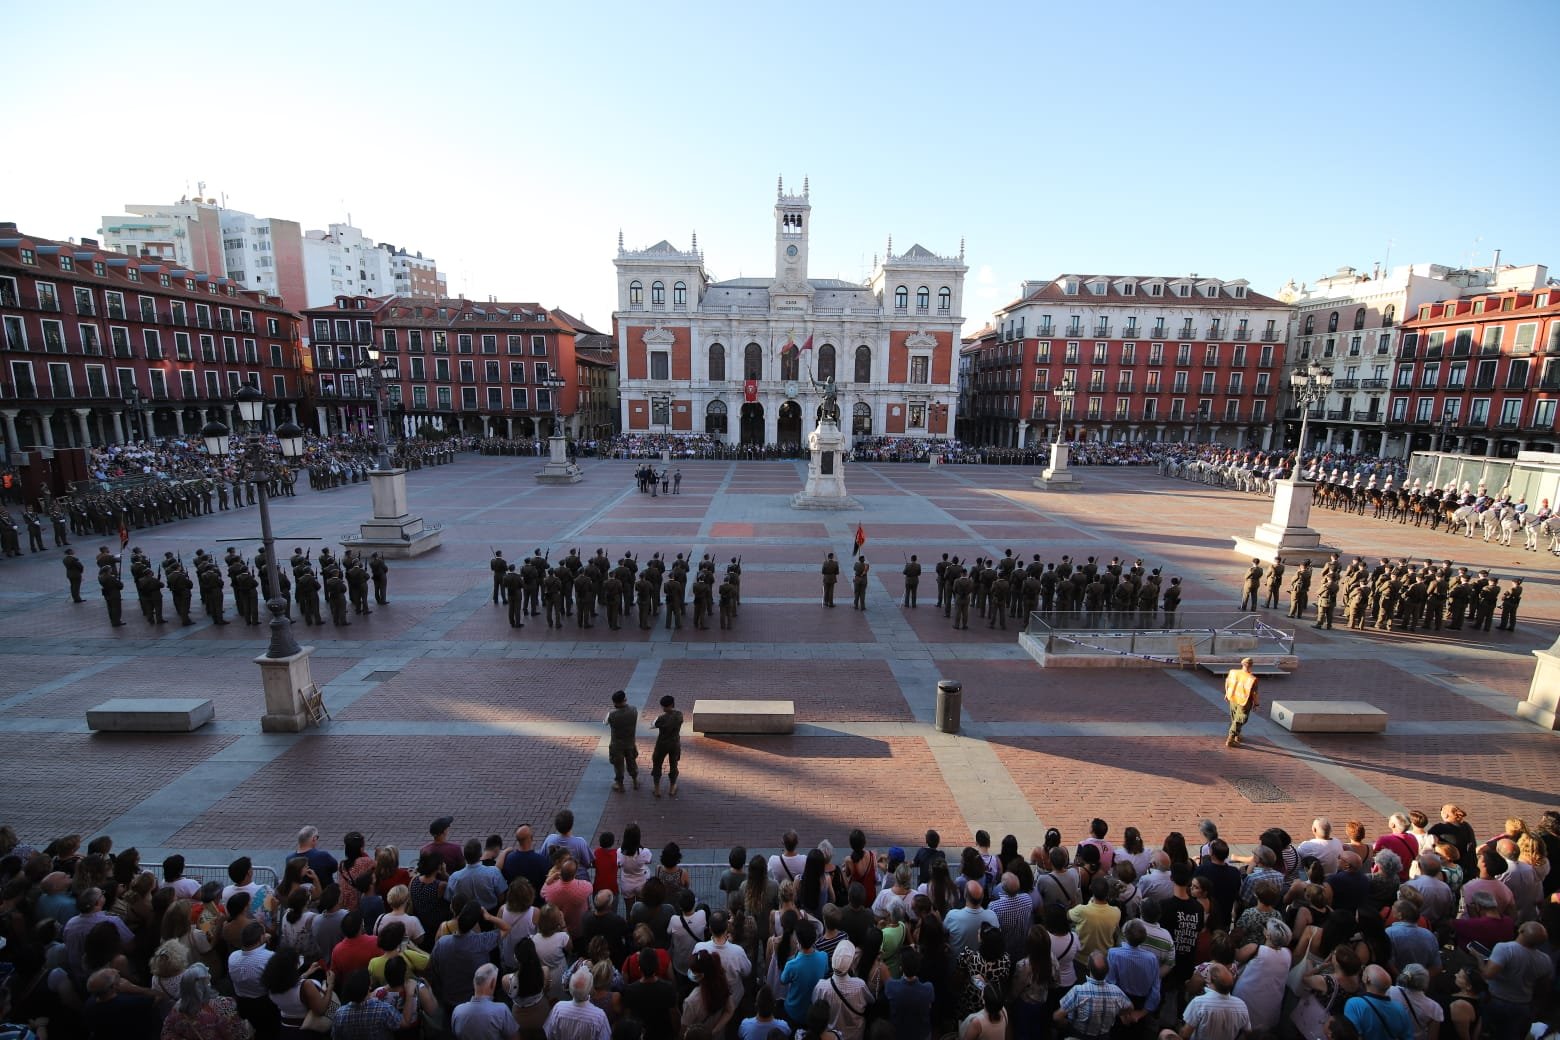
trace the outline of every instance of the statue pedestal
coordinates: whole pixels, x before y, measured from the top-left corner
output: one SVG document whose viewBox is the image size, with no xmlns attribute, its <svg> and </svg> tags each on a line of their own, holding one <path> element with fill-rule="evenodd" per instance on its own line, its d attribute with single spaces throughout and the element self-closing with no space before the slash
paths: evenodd
<svg viewBox="0 0 1560 1040">
<path fill-rule="evenodd" d="M 567 458 L 566 438 L 559 434 L 549 438 L 549 460 L 542 470 L 535 476 L 538 483 L 554 485 L 572 484 L 582 481 L 583 475 L 579 468 Z"/>
<path fill-rule="evenodd" d="M 266 732 L 297 733 L 308 727 L 308 718 L 302 699 L 302 693 L 313 685 L 309 656 L 315 651 L 313 646 L 303 646 L 299 653 L 285 658 L 257 657 L 254 662 L 261 668 L 266 711 L 261 720 L 262 730 Z"/>
<path fill-rule="evenodd" d="M 1032 483 L 1035 488 L 1056 491 L 1068 491 L 1081 489 L 1082 484 L 1068 468 L 1069 449 L 1066 444 L 1055 442 L 1050 447 L 1050 464 Z"/>
<path fill-rule="evenodd" d="M 791 502 L 792 508 L 812 510 L 846 510 L 862 508 L 860 504 L 847 493 L 844 478 L 845 439 L 836 422 L 825 419 L 809 435 L 810 458 L 807 481 L 803 491 L 793 496 Z"/>
<path fill-rule="evenodd" d="M 1560 729 L 1560 638 L 1548 650 L 1533 650 L 1537 663 L 1526 700 L 1516 706 L 1519 717 L 1550 730 Z"/>
<path fill-rule="evenodd" d="M 1322 543 L 1320 534 L 1308 526 L 1314 486 L 1309 482 L 1291 479 L 1276 481 L 1272 514 L 1269 521 L 1258 526 L 1251 537 L 1234 536 L 1234 552 L 1269 563 L 1281 556 L 1292 565 L 1308 559 L 1314 564 L 1325 562 L 1338 549 Z"/>
<path fill-rule="evenodd" d="M 374 518 L 360 525 L 360 537 L 344 540 L 344 546 L 367 553 L 377 552 L 386 558 L 411 558 L 429 551 L 441 545 L 442 531 L 439 527 L 428 527 L 420 516 L 410 515 L 408 507 L 405 468 L 369 471 Z"/>
</svg>

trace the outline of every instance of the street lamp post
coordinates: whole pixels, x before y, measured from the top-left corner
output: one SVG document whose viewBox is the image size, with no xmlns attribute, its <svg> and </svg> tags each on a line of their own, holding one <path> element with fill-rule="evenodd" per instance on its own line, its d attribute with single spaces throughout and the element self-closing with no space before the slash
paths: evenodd
<svg viewBox="0 0 1560 1040">
<path fill-rule="evenodd" d="M 1068 467 L 1069 455 L 1068 445 L 1063 442 L 1063 427 L 1071 412 L 1071 407 L 1077 393 L 1076 384 L 1069 377 L 1051 391 L 1058 403 L 1058 413 L 1055 435 L 1050 447 L 1050 465 L 1032 482 L 1034 487 L 1047 490 L 1073 490 L 1081 487 L 1081 482 L 1075 478 Z"/>
<path fill-rule="evenodd" d="M 562 390 L 567 386 L 566 380 L 553 372 L 542 383 L 551 390 L 552 418 L 553 430 L 549 442 L 549 461 L 542 471 L 537 474 L 537 482 L 547 484 L 564 484 L 578 482 L 583 478 L 579 467 L 569 460 L 567 453 L 567 442 L 562 430 L 559 402 Z"/>
<path fill-rule="evenodd" d="M 123 400 L 129 410 L 134 414 L 138 438 L 143 441 L 149 439 L 146 434 L 145 423 L 145 411 L 146 399 L 137 386 L 132 385 L 123 393 Z"/>
<path fill-rule="evenodd" d="M 237 460 L 240 473 L 256 482 L 265 566 L 267 606 L 271 613 L 269 648 L 259 659 L 265 688 L 266 713 L 262 718 L 262 730 L 297 733 L 307 722 L 300 693 L 313 685 L 307 658 L 313 649 L 300 647 L 292 633 L 285 600 L 280 593 L 278 561 L 269 508 L 268 484 L 279 474 L 278 461 L 260 424 L 265 402 L 264 394 L 253 385 L 245 385 L 233 397 L 245 430 L 235 441 L 226 425 L 213 419 L 201 431 L 207 453 L 219 460 L 231 455 Z M 274 431 L 282 458 L 295 459 L 302 455 L 304 430 L 290 420 Z"/>
<path fill-rule="evenodd" d="M 1295 471 L 1297 476 L 1302 470 L 1310 408 L 1325 399 L 1333 384 L 1332 372 L 1313 360 L 1303 369 L 1298 369 L 1291 373 L 1291 384 L 1292 392 L 1301 409 L 1300 441 L 1297 448 Z"/>
<path fill-rule="evenodd" d="M 552 408 L 552 436 L 563 436 L 560 414 L 560 400 L 562 391 L 568 386 L 565 379 L 553 373 L 542 383 L 549 388 Z"/>
<path fill-rule="evenodd" d="M 387 381 L 395 376 L 395 368 L 387 361 L 381 365 L 381 352 L 376 346 L 369 346 L 356 369 L 361 385 L 366 385 L 375 405 L 374 437 L 376 448 L 374 468 L 380 472 L 391 468 L 388 444 L 388 407 L 383 398 Z"/>
</svg>

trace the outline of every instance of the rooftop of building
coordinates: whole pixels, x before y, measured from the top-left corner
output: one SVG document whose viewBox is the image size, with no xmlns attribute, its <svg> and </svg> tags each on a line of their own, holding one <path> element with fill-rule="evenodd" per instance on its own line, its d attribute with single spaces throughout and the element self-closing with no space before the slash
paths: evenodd
<svg viewBox="0 0 1560 1040">
<path fill-rule="evenodd" d="M 1124 306 L 1166 305 L 1178 308 L 1227 308 L 1231 306 L 1288 308 L 1281 300 L 1252 291 L 1245 280 L 1226 280 L 1193 274 L 1178 276 L 1064 273 L 1053 279 L 1022 282 L 1019 297 L 998 311 L 1007 311 L 1032 303 L 1085 304 L 1104 304 Z M 1187 296 L 1178 294 L 1181 286 L 1187 287 Z M 1161 295 L 1153 295 L 1153 288 L 1161 286 Z"/>
</svg>

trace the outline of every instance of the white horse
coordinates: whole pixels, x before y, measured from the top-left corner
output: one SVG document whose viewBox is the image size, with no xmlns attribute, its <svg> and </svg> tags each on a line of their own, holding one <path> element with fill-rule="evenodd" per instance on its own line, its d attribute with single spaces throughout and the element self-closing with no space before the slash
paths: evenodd
<svg viewBox="0 0 1560 1040">
<path fill-rule="evenodd" d="M 1498 507 L 1491 507 L 1482 514 L 1483 541 L 1489 542 L 1499 534 L 1501 516 L 1503 511 Z"/>
<path fill-rule="evenodd" d="M 1537 551 L 1539 536 L 1546 520 L 1538 518 L 1534 513 L 1526 513 L 1520 515 L 1522 522 L 1522 529 L 1524 537 L 1524 549 L 1530 551 Z"/>
<path fill-rule="evenodd" d="M 1463 525 L 1466 538 L 1472 538 L 1474 526 L 1480 516 L 1472 505 L 1464 505 L 1455 510 L 1451 516 L 1452 523 L 1459 523 Z"/>
</svg>

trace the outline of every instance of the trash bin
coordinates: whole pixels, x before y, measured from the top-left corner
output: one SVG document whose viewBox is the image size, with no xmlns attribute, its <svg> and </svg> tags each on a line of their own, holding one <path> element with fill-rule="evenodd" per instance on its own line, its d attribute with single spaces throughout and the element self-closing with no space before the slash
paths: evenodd
<svg viewBox="0 0 1560 1040">
<path fill-rule="evenodd" d="M 940 680 L 937 685 L 936 717 L 935 728 L 940 732 L 957 734 L 960 729 L 960 718 L 962 707 L 962 682 L 948 680 Z"/>
</svg>

